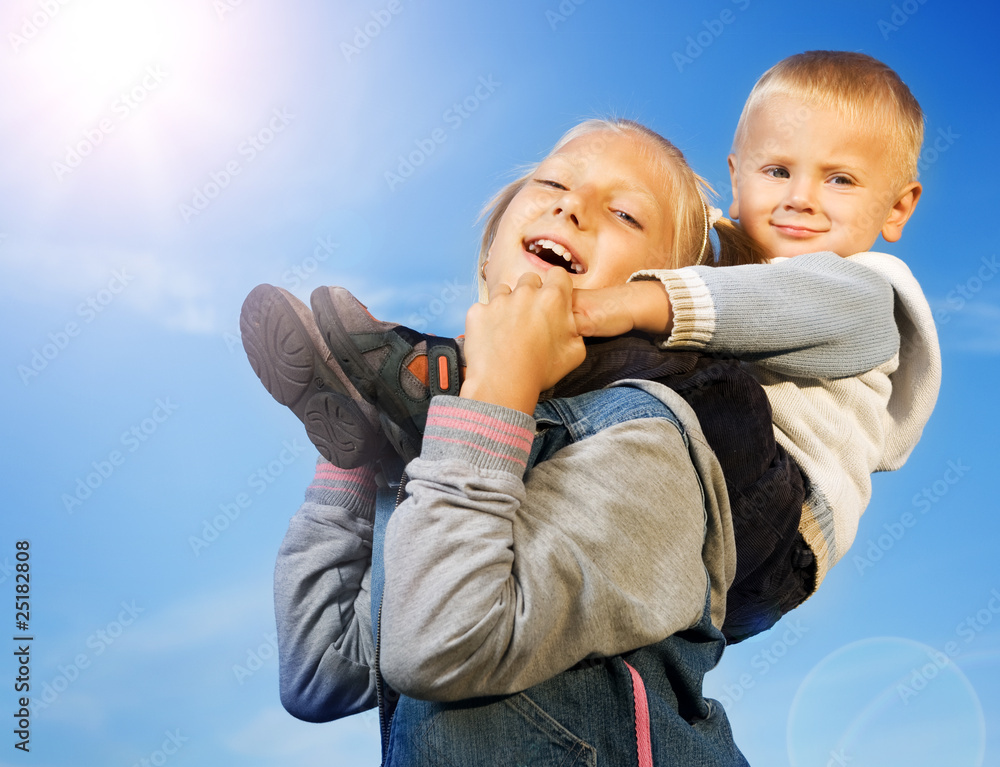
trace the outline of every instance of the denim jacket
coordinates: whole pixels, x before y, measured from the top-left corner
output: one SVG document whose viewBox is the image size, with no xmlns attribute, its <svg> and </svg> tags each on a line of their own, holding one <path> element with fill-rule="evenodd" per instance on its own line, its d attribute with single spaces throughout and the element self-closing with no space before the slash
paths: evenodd
<svg viewBox="0 0 1000 767">
<path fill-rule="evenodd" d="M 454 765 L 458 767 L 494 767 L 498 765 L 705 765 L 709 767 L 747 764 L 734 743 L 727 718 L 720 704 L 702 697 L 703 675 L 717 664 L 726 641 L 712 621 L 711 589 L 706 589 L 704 608 L 696 624 L 645 647 L 611 657 L 588 658 L 549 679 L 514 694 L 446 702 L 420 700 L 395 693 L 379 673 L 381 608 L 384 583 L 383 551 L 387 525 L 405 489 L 393 484 L 378 492 L 372 547 L 371 598 L 378 703 L 382 728 L 384 766 Z M 571 444 L 586 439 L 612 426 L 636 419 L 655 418 L 668 420 L 687 439 L 681 422 L 664 402 L 639 388 L 621 386 L 541 403 L 535 413 L 537 431 L 528 462 L 529 469 Z"/>
</svg>

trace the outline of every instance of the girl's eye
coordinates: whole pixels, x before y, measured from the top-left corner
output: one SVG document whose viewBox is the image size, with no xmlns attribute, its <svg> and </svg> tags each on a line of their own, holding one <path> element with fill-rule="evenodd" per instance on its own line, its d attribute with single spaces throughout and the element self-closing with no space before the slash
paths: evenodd
<svg viewBox="0 0 1000 767">
<path fill-rule="evenodd" d="M 642 229 L 641 225 L 635 218 L 625 211 L 617 210 L 613 213 L 626 223 L 638 229 Z"/>
<path fill-rule="evenodd" d="M 772 167 L 764 169 L 765 174 L 771 177 L 776 178 L 786 179 L 790 177 L 790 175 L 787 169 L 779 166 L 780 167 Z"/>
<path fill-rule="evenodd" d="M 562 184 L 556 181 L 548 179 L 535 179 L 536 183 L 556 189 L 563 190 L 565 191 L 567 188 Z"/>
<path fill-rule="evenodd" d="M 837 176 L 833 177 L 832 181 L 835 185 L 854 186 L 854 181 L 850 177 L 842 175 Z"/>
</svg>

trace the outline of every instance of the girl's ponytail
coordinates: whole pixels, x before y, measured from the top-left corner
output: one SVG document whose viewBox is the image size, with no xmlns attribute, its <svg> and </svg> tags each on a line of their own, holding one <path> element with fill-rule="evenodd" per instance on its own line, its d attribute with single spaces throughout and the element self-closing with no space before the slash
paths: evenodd
<svg viewBox="0 0 1000 767">
<path fill-rule="evenodd" d="M 713 265 L 711 258 L 706 259 L 707 265 L 722 266 L 729 266 L 766 263 L 768 259 L 766 252 L 748 236 L 741 226 L 735 222 L 723 217 L 713 224 L 719 241 L 719 248 Z"/>
</svg>

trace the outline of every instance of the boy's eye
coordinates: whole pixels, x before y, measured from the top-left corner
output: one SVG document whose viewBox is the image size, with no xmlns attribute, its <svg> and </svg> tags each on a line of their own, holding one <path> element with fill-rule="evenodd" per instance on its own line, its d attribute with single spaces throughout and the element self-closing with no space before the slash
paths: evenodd
<svg viewBox="0 0 1000 767">
<path fill-rule="evenodd" d="M 847 176 L 841 175 L 837 175 L 832 178 L 832 183 L 837 185 L 854 186 L 854 180 Z"/>
<path fill-rule="evenodd" d="M 765 174 L 774 178 L 788 179 L 790 175 L 787 169 L 782 167 L 772 167 L 764 169 Z"/>
</svg>

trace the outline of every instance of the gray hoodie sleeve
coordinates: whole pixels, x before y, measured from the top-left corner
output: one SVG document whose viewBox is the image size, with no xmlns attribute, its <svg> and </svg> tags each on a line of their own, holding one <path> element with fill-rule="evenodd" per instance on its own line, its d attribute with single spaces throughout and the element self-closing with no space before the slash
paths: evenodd
<svg viewBox="0 0 1000 767">
<path fill-rule="evenodd" d="M 611 656 L 653 643 L 694 624 L 704 612 L 710 570 L 723 600 L 727 576 L 724 550 L 731 556 L 731 529 L 728 548 L 706 544 L 706 517 L 717 534 L 729 512 L 720 471 L 703 483 L 684 435 L 672 421 L 662 418 L 628 421 L 569 446 L 522 477 L 534 427 L 533 419 L 521 413 L 466 399 L 438 396 L 432 401 L 421 456 L 409 464 L 408 496 L 389 520 L 385 547 L 386 579 L 382 610 L 381 670 L 393 688 L 417 698 L 450 700 L 520 691 L 555 675 L 588 656 Z"/>
<path fill-rule="evenodd" d="M 325 722 L 361 711 L 375 706 L 374 653 L 369 589 L 374 511 L 374 475 L 369 467 L 345 471 L 321 460 L 303 505 L 293 517 L 278 555 L 274 579 L 274 597 L 278 639 L 280 696 L 285 709 L 298 718 L 312 722 Z"/>
<path fill-rule="evenodd" d="M 676 270 L 656 270 L 637 272 L 631 279 L 657 279 L 667 288 L 674 314 L 674 328 L 663 346 L 697 348 L 713 354 L 730 355 L 784 375 L 812 378 L 838 378 L 858 375 L 883 363 L 899 352 L 899 336 L 894 317 L 894 294 L 892 286 L 882 275 L 851 258 L 842 258 L 832 253 L 815 253 L 765 264 L 728 267 L 687 267 Z"/>
</svg>

